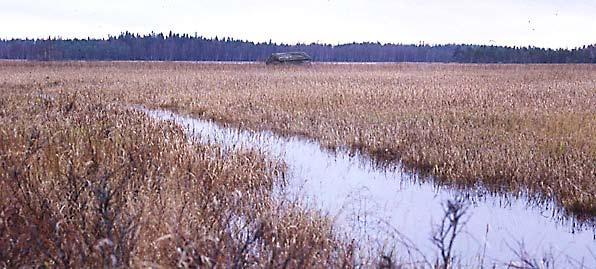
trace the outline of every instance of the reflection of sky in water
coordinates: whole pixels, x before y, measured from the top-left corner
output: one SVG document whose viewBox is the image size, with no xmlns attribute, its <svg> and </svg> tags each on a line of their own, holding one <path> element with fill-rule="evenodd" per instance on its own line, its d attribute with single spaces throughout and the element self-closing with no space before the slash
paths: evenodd
<svg viewBox="0 0 596 269">
<path fill-rule="evenodd" d="M 284 159 L 289 167 L 288 185 L 282 194 L 292 198 L 298 197 L 310 206 L 327 212 L 346 233 L 359 241 L 372 240 L 373 244 L 397 245 L 398 251 L 410 242 L 427 257 L 438 257 L 438 252 L 432 245 L 430 239 L 433 228 L 443 217 L 443 205 L 447 200 L 466 195 L 458 191 L 421 182 L 413 176 L 398 169 L 377 169 L 362 158 L 339 152 L 335 154 L 322 150 L 319 145 L 299 138 L 282 138 L 269 132 L 251 132 L 230 128 L 222 128 L 214 123 L 175 115 L 167 112 L 151 111 L 150 115 L 165 120 L 172 120 L 184 126 L 200 140 L 219 143 L 227 147 L 239 147 L 258 148 L 273 156 Z M 572 220 L 563 221 L 553 204 L 533 205 L 523 198 L 517 199 L 486 194 L 481 197 L 472 195 L 466 226 L 456 242 L 455 253 L 465 263 L 476 264 L 479 256 L 485 253 L 485 263 L 503 263 L 516 259 L 516 252 L 523 248 L 530 258 L 552 257 L 558 266 L 568 267 L 582 262 L 588 268 L 596 268 L 596 242 L 593 229 L 577 229 Z"/>
</svg>

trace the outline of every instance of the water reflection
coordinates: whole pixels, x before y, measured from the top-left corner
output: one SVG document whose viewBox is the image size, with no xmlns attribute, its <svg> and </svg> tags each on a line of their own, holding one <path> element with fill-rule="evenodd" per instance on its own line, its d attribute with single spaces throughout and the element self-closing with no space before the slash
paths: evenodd
<svg viewBox="0 0 596 269">
<path fill-rule="evenodd" d="M 177 115 L 163 111 L 146 111 L 149 115 L 162 120 L 172 120 L 186 128 L 187 132 L 203 142 L 215 142 L 227 147 L 240 147 L 257 148 L 272 156 L 285 160 L 289 168 L 287 185 L 280 189 L 280 195 L 286 199 L 299 199 L 309 206 L 322 210 L 335 220 L 339 229 L 362 244 L 375 247 L 396 247 L 399 256 L 419 260 L 425 257 L 438 257 L 439 253 L 430 240 L 433 229 L 444 215 L 444 202 L 463 197 L 470 204 L 465 226 L 455 245 L 455 254 L 463 264 L 501 265 L 525 255 L 532 258 L 553 258 L 558 266 L 596 268 L 596 248 L 594 226 L 583 227 L 571 219 L 564 218 L 553 203 L 545 202 L 538 205 L 526 196 L 510 197 L 492 194 L 480 188 L 468 192 L 439 186 L 417 178 L 415 174 L 406 173 L 397 166 L 390 169 L 381 169 L 359 155 L 340 151 L 333 153 L 323 150 L 318 144 L 299 138 L 283 138 L 266 131 L 254 132 L 222 127 L 212 122 Z"/>
</svg>

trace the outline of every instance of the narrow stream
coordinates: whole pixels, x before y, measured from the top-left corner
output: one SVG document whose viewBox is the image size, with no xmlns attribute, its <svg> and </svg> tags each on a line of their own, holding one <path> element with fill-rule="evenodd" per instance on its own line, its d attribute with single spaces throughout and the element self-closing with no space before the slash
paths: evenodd
<svg viewBox="0 0 596 269">
<path fill-rule="evenodd" d="M 288 199 L 298 199 L 312 208 L 321 210 L 334 219 L 339 230 L 360 243 L 377 249 L 386 246 L 396 248 L 398 257 L 419 261 L 425 257 L 432 261 L 441 255 L 431 241 L 432 232 L 444 215 L 444 206 L 447 201 L 464 197 L 469 206 L 465 216 L 466 224 L 455 242 L 454 253 L 462 266 L 494 265 L 501 266 L 513 261 L 519 261 L 521 257 L 532 259 L 539 265 L 542 259 L 553 260 L 556 268 L 596 268 L 596 243 L 594 227 L 582 227 L 570 219 L 564 218 L 553 203 L 535 203 L 523 197 L 515 198 L 491 194 L 477 190 L 471 193 L 444 187 L 439 187 L 427 181 L 420 180 L 413 174 L 403 172 L 398 166 L 390 169 L 380 169 L 363 157 L 339 151 L 334 153 L 324 150 L 316 143 L 299 138 L 284 138 L 267 131 L 255 132 L 223 127 L 211 122 L 156 110 L 143 110 L 152 117 L 163 120 L 171 120 L 185 127 L 187 132 L 203 142 L 219 143 L 225 147 L 236 147 L 257 148 L 273 157 L 283 159 L 288 166 L 287 186 L 283 187 L 281 195 Z"/>
</svg>

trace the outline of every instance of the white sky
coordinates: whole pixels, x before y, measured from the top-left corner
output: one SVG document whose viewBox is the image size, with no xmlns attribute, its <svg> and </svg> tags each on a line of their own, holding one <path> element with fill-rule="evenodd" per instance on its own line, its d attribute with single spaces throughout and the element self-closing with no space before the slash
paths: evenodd
<svg viewBox="0 0 596 269">
<path fill-rule="evenodd" d="M 253 41 L 269 41 L 289 43 L 304 42 L 321 42 L 335 44 L 356 41 L 367 41 L 387 43 L 418 43 L 422 41 L 429 44 L 462 43 L 569 48 L 596 43 L 596 0 L 462 0 L 458 1 L 450 0 L 310 0 L 296 1 L 254 0 L 250 1 L 232 0 L 207 1 L 201 0 L 36 0 L 0 0 L 0 38 L 14 38 L 59 36 L 65 38 L 107 37 L 125 31 L 144 34 L 152 31 L 157 32 L 197 33 L 206 37 L 223 36 Z"/>
</svg>

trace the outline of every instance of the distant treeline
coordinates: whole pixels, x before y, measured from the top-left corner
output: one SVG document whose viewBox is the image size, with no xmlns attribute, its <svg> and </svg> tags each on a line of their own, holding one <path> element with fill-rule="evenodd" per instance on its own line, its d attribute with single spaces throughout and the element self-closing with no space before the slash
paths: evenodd
<svg viewBox="0 0 596 269">
<path fill-rule="evenodd" d="M 104 39 L 60 39 L 62 38 L 0 40 L 0 58 L 7 59 L 52 60 L 132 60 L 197 61 L 263 61 L 273 52 L 294 51 L 304 51 L 311 55 L 315 61 L 368 62 L 449 62 L 472 63 L 596 63 L 596 45 L 573 49 L 548 49 L 533 47 L 517 47 L 474 45 L 424 45 L 384 44 L 371 42 L 336 45 L 311 43 L 291 45 L 268 42 L 257 43 L 229 38 L 207 38 L 196 35 L 170 33 L 166 35 L 153 33 L 145 35 L 126 33 Z"/>
</svg>

